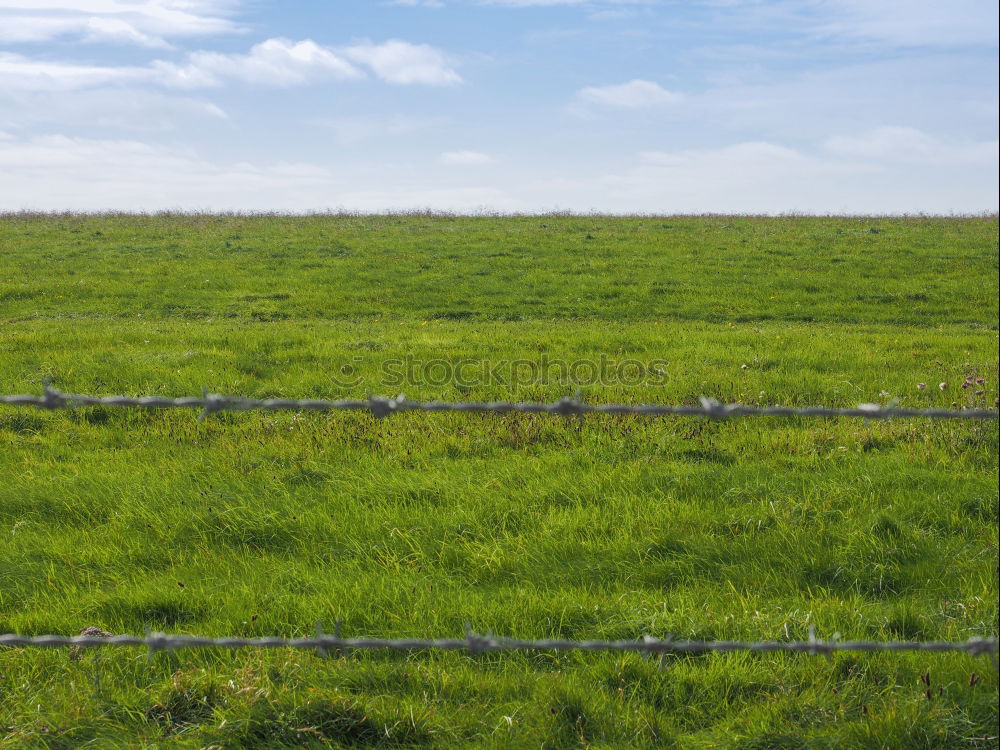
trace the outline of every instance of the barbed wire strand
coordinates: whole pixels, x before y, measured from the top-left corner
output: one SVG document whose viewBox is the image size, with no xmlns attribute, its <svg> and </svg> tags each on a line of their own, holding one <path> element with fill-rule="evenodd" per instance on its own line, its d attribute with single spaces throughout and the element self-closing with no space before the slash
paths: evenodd
<svg viewBox="0 0 1000 750">
<path fill-rule="evenodd" d="M 567 416 L 582 416 L 588 414 L 612 415 L 661 416 L 673 415 L 706 417 L 715 420 L 754 416 L 783 417 L 851 417 L 869 419 L 911 418 L 998 420 L 998 411 L 994 409 L 922 409 L 902 408 L 894 405 L 862 404 L 852 408 L 766 406 L 750 406 L 737 403 L 725 404 L 704 396 L 698 405 L 662 405 L 592 404 L 568 397 L 552 403 L 408 401 L 403 395 L 395 398 L 371 397 L 363 400 L 255 399 L 204 392 L 202 396 L 173 398 L 149 396 L 135 397 L 118 396 L 102 397 L 64 393 L 47 386 L 42 396 L 24 395 L 0 396 L 0 404 L 17 407 L 26 406 L 49 410 L 74 409 L 97 406 L 106 407 L 157 409 L 184 408 L 201 409 L 200 419 L 217 412 L 258 410 L 273 411 L 321 411 L 342 410 L 367 411 L 379 418 L 406 411 L 485 413 L 534 413 Z"/>
<path fill-rule="evenodd" d="M 476 634 L 469 628 L 464 638 L 404 638 L 392 639 L 370 638 L 343 638 L 338 635 L 325 635 L 318 624 L 316 637 L 291 638 L 273 637 L 205 637 L 148 632 L 145 636 L 119 635 L 80 635 L 76 636 L 0 634 L 0 647 L 146 647 L 150 653 L 183 649 L 202 649 L 287 648 L 316 651 L 320 656 L 347 649 L 370 650 L 464 650 L 473 653 L 508 651 L 567 651 L 572 650 L 626 652 L 653 654 L 724 652 L 790 652 L 832 656 L 835 652 L 963 652 L 972 656 L 991 655 L 995 658 L 998 651 L 998 639 L 973 638 L 966 641 L 840 641 L 838 633 L 830 640 L 818 639 L 813 628 L 807 641 L 706 641 L 658 639 L 647 636 L 640 640 L 603 641 L 599 640 L 580 641 L 557 639 L 525 640 Z"/>
<path fill-rule="evenodd" d="M 757 652 L 795 652 L 830 655 L 842 651 L 868 652 L 877 651 L 965 652 L 973 656 L 998 653 L 998 640 L 974 638 L 964 642 L 860 641 L 819 640 L 811 630 L 809 641 L 698 641 L 650 638 L 622 641 L 523 640 L 476 634 L 469 629 L 464 639 L 388 639 L 327 636 L 318 625 L 315 638 L 217 638 L 149 633 L 143 637 L 124 635 L 119 636 L 81 635 L 77 636 L 0 634 L 0 646 L 16 647 L 107 646 L 145 646 L 151 653 L 196 648 L 287 648 L 313 650 L 320 654 L 347 649 L 383 649 L 406 650 L 426 649 L 467 650 L 473 653 L 518 650 L 573 650 L 635 652 L 654 654 L 746 651 Z M 488 413 L 538 413 L 574 416 L 589 414 L 702 416 L 717 420 L 747 416 L 804 417 L 859 417 L 867 419 L 885 419 L 897 417 L 997 420 L 997 410 L 909 409 L 865 403 L 853 408 L 803 407 L 755 407 L 738 404 L 722 404 L 711 398 L 701 398 L 700 405 L 667 405 L 585 404 L 577 398 L 566 398 L 554 403 L 473 402 L 423 402 L 371 397 L 365 400 L 253 399 L 205 393 L 200 397 L 99 397 L 62 393 L 46 385 L 44 396 L 2 396 L 0 403 L 11 406 L 28 406 L 50 410 L 83 408 L 93 406 L 158 409 L 173 408 L 201 408 L 200 418 L 221 411 L 278 410 L 308 411 L 349 410 L 368 411 L 378 418 L 405 411 Z"/>
</svg>

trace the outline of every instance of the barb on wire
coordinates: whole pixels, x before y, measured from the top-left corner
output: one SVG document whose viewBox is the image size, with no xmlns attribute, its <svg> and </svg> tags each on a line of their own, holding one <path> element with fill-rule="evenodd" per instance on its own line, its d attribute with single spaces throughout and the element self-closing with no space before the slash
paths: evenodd
<svg viewBox="0 0 1000 750">
<path fill-rule="evenodd" d="M 402 395 L 392 399 L 373 396 L 363 400 L 255 399 L 204 392 L 200 397 L 165 398 L 148 396 L 138 397 L 113 396 L 101 397 L 63 393 L 47 386 L 42 396 L 24 395 L 0 396 L 0 404 L 11 406 L 26 406 L 50 410 L 82 408 L 92 406 L 157 409 L 184 408 L 201 409 L 200 420 L 215 412 L 261 410 L 323 411 L 340 410 L 367 411 L 379 418 L 408 411 L 483 413 L 534 413 L 568 416 L 582 416 L 586 414 L 656 416 L 699 416 L 717 420 L 754 416 L 787 417 L 854 417 L 868 419 L 907 418 L 998 420 L 998 411 L 994 409 L 921 409 L 903 408 L 893 405 L 863 404 L 849 408 L 767 406 L 751 406 L 740 404 L 725 404 L 703 396 L 698 405 L 666 405 L 588 404 L 577 398 L 566 398 L 554 403 L 408 401 Z"/>
<path fill-rule="evenodd" d="M 567 651 L 571 650 L 629 652 L 652 654 L 749 651 L 754 652 L 790 652 L 829 656 L 837 652 L 963 652 L 972 656 L 997 655 L 998 639 L 972 638 L 967 641 L 843 641 L 835 637 L 828 641 L 817 638 L 813 629 L 807 641 L 700 641 L 650 638 L 612 641 L 590 640 L 580 641 L 557 639 L 525 640 L 477 634 L 467 626 L 465 637 L 428 639 L 412 638 L 387 639 L 373 638 L 346 638 L 326 634 L 317 626 L 315 637 L 292 638 L 270 637 L 253 638 L 233 637 L 204 637 L 150 632 L 143 636 L 122 635 L 112 636 L 80 635 L 76 636 L 0 634 L 0 647 L 146 647 L 150 652 L 213 648 L 232 649 L 255 648 L 288 648 L 314 651 L 321 654 L 349 649 L 370 650 L 462 650 L 474 653 L 509 651 Z"/>
</svg>

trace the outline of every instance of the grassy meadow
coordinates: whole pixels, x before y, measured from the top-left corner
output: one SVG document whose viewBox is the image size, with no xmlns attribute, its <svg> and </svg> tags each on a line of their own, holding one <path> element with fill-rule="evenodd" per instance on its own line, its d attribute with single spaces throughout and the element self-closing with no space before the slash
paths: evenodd
<svg viewBox="0 0 1000 750">
<path fill-rule="evenodd" d="M 559 418 L 537 415 L 401 414 L 381 421 L 362 413 L 226 413 L 197 422 L 196 412 L 105 409 L 49 412 L 0 406 L 0 632 L 75 634 L 92 625 L 117 634 L 152 630 L 203 635 L 300 636 L 341 621 L 344 636 L 462 636 L 466 627 L 524 638 L 802 639 L 813 625 L 823 638 L 957 640 L 998 634 L 997 422 L 823 419 Z M 895 399 L 909 407 L 996 407 L 998 394 L 997 218 L 326 216 L 0 215 L 0 394 L 39 393 L 47 379 L 60 390 L 101 395 L 199 395 L 202 389 L 254 397 L 331 398 L 405 394 L 408 398 L 554 400 L 577 392 L 591 402 L 694 403 L 700 395 L 754 404 L 849 406 Z M 148 657 L 141 649 L 88 650 L 0 648 L 0 748 L 544 747 L 549 748 L 997 748 L 998 672 L 991 660 L 952 654 L 700 655 L 647 659 L 635 654 L 374 652 L 330 656 L 288 651 L 189 651 Z M 513 377 L 505 362 L 607 362 L 612 376 L 581 385 L 557 370 L 538 378 Z M 459 383 L 419 366 L 403 384 L 386 380 L 388 366 L 408 359 L 420 363 L 489 363 Z M 623 362 L 639 363 L 637 378 L 614 377 Z"/>
</svg>

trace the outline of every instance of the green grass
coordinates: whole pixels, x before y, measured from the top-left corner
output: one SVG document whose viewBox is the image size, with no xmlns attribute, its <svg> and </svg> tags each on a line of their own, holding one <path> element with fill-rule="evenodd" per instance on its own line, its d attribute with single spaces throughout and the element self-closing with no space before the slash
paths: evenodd
<svg viewBox="0 0 1000 750">
<path fill-rule="evenodd" d="M 814 624 L 822 637 L 959 640 L 998 634 L 997 423 L 833 420 L 585 418 L 407 413 L 380 421 L 361 413 L 196 414 L 99 409 L 52 413 L 2 407 L 0 430 L 0 632 L 73 634 L 90 625 L 120 634 L 157 630 L 209 635 L 306 635 L 342 620 L 344 636 L 461 636 L 465 625 L 517 637 L 798 639 Z M 338 397 L 404 393 L 410 398 L 555 400 L 576 390 L 558 375 L 545 382 L 387 385 L 382 369 L 393 359 L 510 361 L 659 360 L 661 373 L 645 385 L 589 384 L 582 393 L 591 402 L 691 403 L 700 395 L 752 403 L 849 405 L 898 399 L 905 407 L 997 405 L 997 219 L 805 218 L 50 216 L 0 217 L 0 393 L 39 392 L 46 378 L 63 391 L 197 396 L 203 388 L 249 396 Z M 181 652 L 174 656 L 122 649 L 86 652 L 0 648 L 0 747 L 280 747 L 293 746 L 805 748 L 997 747 L 997 670 L 988 659 L 946 654 L 712 655 L 658 659 L 606 654 L 355 653 L 324 659 L 301 651 Z M 337 385 L 342 365 L 355 367 L 360 383 Z"/>
</svg>

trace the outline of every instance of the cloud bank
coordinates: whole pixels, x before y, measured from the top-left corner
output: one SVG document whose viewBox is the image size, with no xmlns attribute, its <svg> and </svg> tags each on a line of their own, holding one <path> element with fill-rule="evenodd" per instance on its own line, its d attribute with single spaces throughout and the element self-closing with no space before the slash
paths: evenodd
<svg viewBox="0 0 1000 750">
<path fill-rule="evenodd" d="M 75 0 L 71 3 L 58 0 L 0 0 L 0 43 L 40 42 L 70 37 L 85 42 L 135 44 L 150 47 L 169 47 L 168 38 L 236 33 L 243 28 L 230 18 L 233 3 L 208 0 Z"/>
<path fill-rule="evenodd" d="M 639 152 L 616 169 L 603 170 L 580 163 L 569 165 L 554 179 L 550 169 L 535 169 L 529 160 L 512 161 L 509 170 L 491 169 L 488 182 L 480 169 L 456 170 L 448 180 L 428 169 L 434 159 L 455 167 L 496 163 L 489 155 L 470 151 L 447 152 L 408 163 L 342 163 L 336 170 L 303 162 L 229 161 L 205 158 L 188 149 L 155 146 L 137 141 L 54 136 L 22 138 L 8 132 L 0 141 L 0 205 L 6 209 L 95 210 L 319 210 L 340 208 L 365 211 L 408 209 L 537 211 L 559 209 L 632 213 L 772 213 L 791 212 L 881 214 L 886 213 L 964 213 L 996 210 L 997 184 L 979 158 L 991 160 L 992 175 L 997 171 L 997 141 L 967 144 L 941 141 L 916 130 L 910 145 L 922 155 L 922 162 L 885 148 L 886 130 L 837 137 L 806 150 L 756 140 L 712 148 Z M 934 194 L 923 188 L 931 179 L 937 184 Z"/>
<path fill-rule="evenodd" d="M 63 91 L 121 84 L 150 85 L 182 89 L 198 89 L 218 87 L 234 81 L 249 85 L 288 87 L 363 79 L 369 75 L 393 85 L 451 86 L 463 82 L 444 53 L 431 46 L 393 39 L 379 44 L 368 42 L 340 49 L 318 44 L 311 40 L 294 41 L 284 38 L 272 38 L 255 45 L 245 54 L 229 54 L 207 51 L 190 52 L 182 62 L 156 60 L 145 66 L 104 66 L 40 60 L 14 53 L 0 53 L 0 85 L 11 90 Z"/>
</svg>

